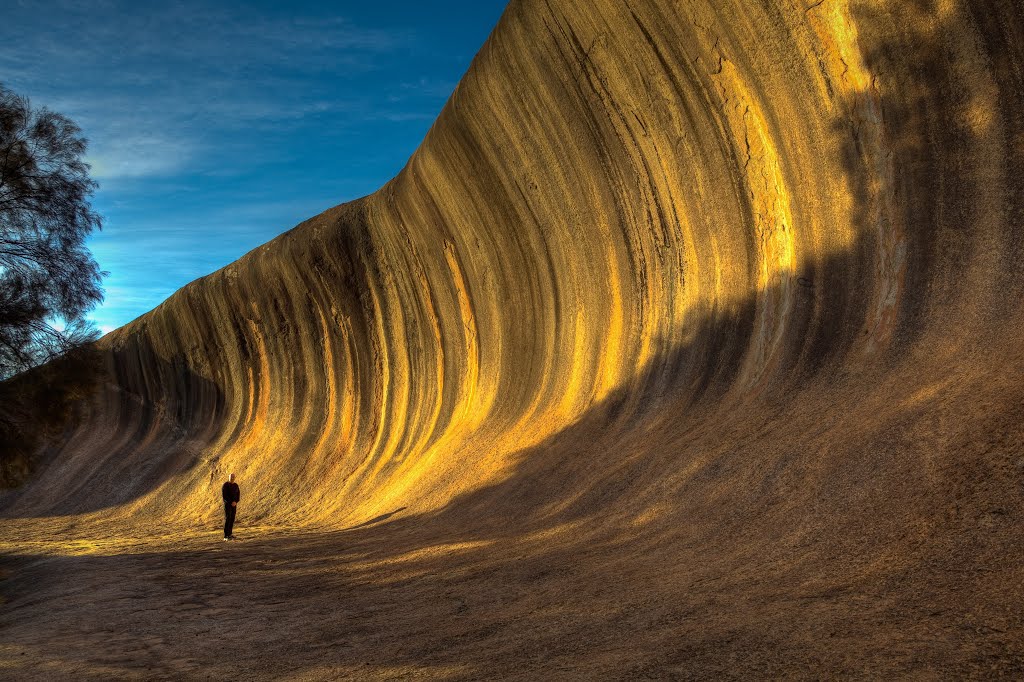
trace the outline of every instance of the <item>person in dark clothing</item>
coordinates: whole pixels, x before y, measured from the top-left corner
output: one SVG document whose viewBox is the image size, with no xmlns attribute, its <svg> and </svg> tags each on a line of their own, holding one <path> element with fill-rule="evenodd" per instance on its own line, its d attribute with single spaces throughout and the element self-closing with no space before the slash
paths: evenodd
<svg viewBox="0 0 1024 682">
<path fill-rule="evenodd" d="M 231 473 L 227 482 L 225 482 L 222 488 L 222 495 L 224 503 L 225 518 L 224 531 L 224 540 L 230 540 L 235 539 L 232 532 L 237 509 L 237 505 L 240 500 L 240 490 L 238 484 L 234 483 L 235 478 L 235 474 Z"/>
</svg>

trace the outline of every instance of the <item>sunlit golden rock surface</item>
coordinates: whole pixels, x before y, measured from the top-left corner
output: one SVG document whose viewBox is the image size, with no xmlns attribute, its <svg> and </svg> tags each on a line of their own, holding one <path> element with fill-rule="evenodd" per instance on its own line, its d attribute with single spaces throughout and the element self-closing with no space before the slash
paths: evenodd
<svg viewBox="0 0 1024 682">
<path fill-rule="evenodd" d="M 234 471 L 243 487 L 239 526 L 295 535 L 238 550 L 247 591 L 288 595 L 298 612 L 310 605 L 301 573 L 272 586 L 253 562 L 279 548 L 303 555 L 348 587 L 314 587 L 316 603 L 363 604 L 384 641 L 357 637 L 350 617 L 323 615 L 316 628 L 350 644 L 308 664 L 293 650 L 240 639 L 233 652 L 271 677 L 291 667 L 310 677 L 672 677 L 782 674 L 971 675 L 1024 673 L 1024 345 L 1021 341 L 1024 247 L 1024 10 L 1018 2 L 951 0 L 685 0 L 514 0 L 421 145 L 399 175 L 372 196 L 331 209 L 178 292 L 154 311 L 102 339 L 110 377 L 80 426 L 27 487 L 5 498 L 10 553 L 106 556 L 77 570 L 110 571 L 122 537 L 160 526 L 189 546 L 160 539 L 149 560 L 174 555 L 204 566 L 203 542 L 217 534 L 220 483 Z M 469 584 L 479 598 L 467 614 L 438 595 Z M 11 616 L 14 636 L 45 632 L 44 616 Z M 217 650 L 184 643 L 205 671 L 218 671 Z M 79 633 L 80 666 L 90 672 L 86 636 Z M 310 638 L 303 621 L 290 624 L 293 642 Z M 96 539 L 75 547 L 46 534 Z M 14 644 L 0 654 L 16 664 Z"/>
</svg>

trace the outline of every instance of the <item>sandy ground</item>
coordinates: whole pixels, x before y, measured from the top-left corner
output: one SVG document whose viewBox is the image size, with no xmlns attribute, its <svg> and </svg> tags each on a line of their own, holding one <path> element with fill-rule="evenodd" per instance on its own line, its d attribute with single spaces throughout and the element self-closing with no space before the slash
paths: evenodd
<svg viewBox="0 0 1024 682">
<path fill-rule="evenodd" d="M 239 529 L 240 541 L 225 544 L 214 532 L 124 545 L 129 554 L 6 559 L 0 669 L 6 679 L 503 679 L 908 678 L 1020 677 L 1024 672 L 1018 607 L 1007 603 L 998 620 L 972 612 L 965 601 L 947 599 L 958 591 L 998 593 L 1009 566 L 992 576 L 967 563 L 957 573 L 933 557 L 878 579 L 850 580 L 850 557 L 840 558 L 832 574 L 790 569 L 793 557 L 815 566 L 822 558 L 815 548 L 791 549 L 782 556 L 748 556 L 746 565 L 726 571 L 713 560 L 696 570 L 684 562 L 700 562 L 700 549 L 689 546 L 665 563 L 646 561 L 652 553 L 665 554 L 642 536 L 619 542 L 614 560 L 597 537 L 573 544 L 571 528 L 557 530 L 561 543 L 542 538 L 461 540 L 434 523 L 399 518 L 350 531 L 293 533 L 272 529 Z M 906 592 L 907 582 L 925 589 Z"/>
</svg>

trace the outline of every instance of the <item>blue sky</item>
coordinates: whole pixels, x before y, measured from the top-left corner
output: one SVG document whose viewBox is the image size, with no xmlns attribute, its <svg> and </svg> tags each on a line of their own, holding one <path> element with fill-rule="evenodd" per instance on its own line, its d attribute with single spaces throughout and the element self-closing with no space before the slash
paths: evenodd
<svg viewBox="0 0 1024 682">
<path fill-rule="evenodd" d="M 105 281 L 106 301 L 91 316 L 103 332 L 113 329 L 150 310 L 181 286 L 230 262 L 306 218 L 339 203 L 373 192 L 398 172 L 415 149 L 500 16 L 507 0 L 332 2 L 140 2 L 6 1 L 0 26 L 0 83 L 77 121 L 90 141 L 89 160 L 99 187 L 92 204 L 105 218 L 104 229 L 89 242 L 101 267 L 111 273 Z"/>
</svg>

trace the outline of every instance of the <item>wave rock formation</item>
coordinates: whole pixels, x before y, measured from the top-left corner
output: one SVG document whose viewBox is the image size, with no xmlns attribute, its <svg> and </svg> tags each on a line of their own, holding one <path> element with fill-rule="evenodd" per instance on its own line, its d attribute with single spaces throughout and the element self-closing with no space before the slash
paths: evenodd
<svg viewBox="0 0 1024 682">
<path fill-rule="evenodd" d="M 750 644 L 736 622 L 759 623 L 760 636 L 797 651 L 825 607 L 850 648 L 885 652 L 889 672 L 920 674 L 937 660 L 965 673 L 1024 664 L 1021 613 L 1024 480 L 1024 266 L 1024 11 L 1018 2 L 951 0 L 514 0 L 407 166 L 376 194 L 330 209 L 177 293 L 153 311 L 102 339 L 109 377 L 67 444 L 49 454 L 32 484 L 7 498 L 4 515 L 22 520 L 57 515 L 103 523 L 217 524 L 219 486 L 230 470 L 243 482 L 244 522 L 286 527 L 345 527 L 401 507 L 405 519 L 442 520 L 453 539 L 504 543 L 487 550 L 510 561 L 556 546 L 631 582 L 635 609 L 656 608 L 643 595 L 676 601 L 678 620 L 634 625 L 646 633 L 683 632 L 687 599 L 720 578 L 733 596 L 713 622 Z M 937 639 L 923 664 L 909 642 L 928 626 L 928 611 L 963 634 Z M 869 614 L 884 643 L 849 625 L 869 592 Z M 683 665 L 684 649 L 647 639 L 663 666 Z M 751 673 L 779 670 L 764 656 Z"/>
</svg>

